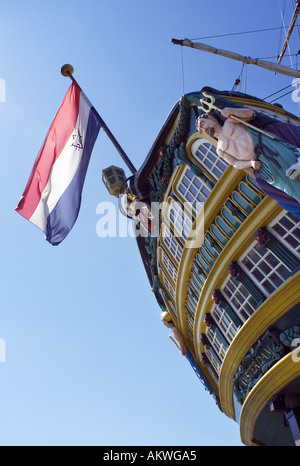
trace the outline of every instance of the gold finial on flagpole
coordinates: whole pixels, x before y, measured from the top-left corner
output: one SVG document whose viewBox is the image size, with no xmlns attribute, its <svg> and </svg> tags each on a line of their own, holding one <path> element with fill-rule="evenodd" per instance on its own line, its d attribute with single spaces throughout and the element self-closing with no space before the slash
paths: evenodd
<svg viewBox="0 0 300 466">
<path fill-rule="evenodd" d="M 66 64 L 61 67 L 61 74 L 65 77 L 70 77 L 70 75 L 73 75 L 74 69 L 74 67 L 73 66 L 69 64 Z"/>
<path fill-rule="evenodd" d="M 94 112 L 101 124 L 101 126 L 119 153 L 123 160 L 131 171 L 133 175 L 136 174 L 137 170 L 136 169 L 122 148 L 105 123 L 102 118 L 96 110 L 94 108 Z M 74 69 L 72 65 L 68 64 L 66 64 L 61 67 L 61 74 L 65 77 L 69 77 L 73 83 L 77 83 L 73 76 Z M 86 100 L 88 101 L 87 97 L 85 96 Z M 83 94 L 82 89 L 81 92 Z"/>
</svg>

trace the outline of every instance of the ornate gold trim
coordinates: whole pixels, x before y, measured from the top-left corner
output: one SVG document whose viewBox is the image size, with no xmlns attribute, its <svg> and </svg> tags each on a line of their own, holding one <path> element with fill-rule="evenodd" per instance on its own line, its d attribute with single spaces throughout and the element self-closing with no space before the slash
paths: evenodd
<svg viewBox="0 0 300 466">
<path fill-rule="evenodd" d="M 222 409 L 226 415 L 234 419 L 235 417 L 232 392 L 232 381 L 240 363 L 246 354 L 266 330 L 271 326 L 299 302 L 300 296 L 299 282 L 300 278 L 300 270 L 289 279 L 273 293 L 269 297 L 245 323 L 232 342 L 227 352 L 221 368 L 219 383 L 219 392 Z"/>
<path fill-rule="evenodd" d="M 255 446 L 256 444 L 253 436 L 256 422 L 263 408 L 270 402 L 274 395 L 281 391 L 286 386 L 299 376 L 299 363 L 293 362 L 293 353 L 289 353 L 275 365 L 262 377 L 249 394 L 242 408 L 240 419 L 240 433 L 242 442 L 246 445 L 251 446 Z"/>
<path fill-rule="evenodd" d="M 222 183 L 217 183 L 211 192 L 204 204 L 204 217 L 202 211 L 199 212 L 194 223 L 198 226 L 198 231 L 195 240 L 195 242 L 201 246 L 203 241 L 202 234 L 204 232 L 210 227 L 224 202 L 239 182 L 245 175 L 243 171 L 239 171 L 229 166 L 226 170 L 224 178 Z M 184 307 L 187 291 L 187 286 L 191 271 L 192 263 L 199 247 L 195 248 L 184 248 L 178 270 L 177 284 L 176 289 L 176 305 L 178 312 L 181 327 L 186 337 L 187 335 Z M 188 238 L 188 240 L 194 238 Z"/>
<path fill-rule="evenodd" d="M 280 208 L 274 201 L 266 197 L 261 202 L 242 224 L 220 254 L 210 272 L 205 283 L 198 303 L 194 326 L 194 342 L 195 348 L 199 347 L 199 339 L 201 334 L 201 330 L 205 330 L 203 321 L 205 313 L 209 310 L 212 305 L 212 301 L 211 297 L 214 290 L 220 287 L 228 273 L 227 268 L 230 262 L 237 260 L 240 256 L 254 240 L 253 235 L 259 227 L 266 225 L 277 215 Z"/>
</svg>

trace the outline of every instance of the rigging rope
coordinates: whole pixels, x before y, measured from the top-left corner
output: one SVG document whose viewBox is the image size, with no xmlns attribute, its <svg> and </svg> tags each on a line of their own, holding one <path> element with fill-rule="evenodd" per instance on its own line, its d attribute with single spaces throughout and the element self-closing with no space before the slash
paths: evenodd
<svg viewBox="0 0 300 466">
<path fill-rule="evenodd" d="M 291 84 L 281 89 L 280 90 L 273 93 L 269 95 L 262 99 L 263 100 L 269 99 L 268 98 L 273 96 L 286 89 L 287 89 L 292 86 Z"/>
<path fill-rule="evenodd" d="M 297 24 L 295 26 L 297 29 L 299 38 L 300 40 L 300 34 L 299 25 Z M 294 2 L 292 0 L 293 7 L 295 11 L 296 4 L 294 0 Z"/>
<path fill-rule="evenodd" d="M 281 29 L 279 37 L 278 50 L 277 58 L 279 57 L 281 48 L 282 40 L 282 29 L 284 29 L 286 35 L 286 30 L 284 26 L 284 21 L 283 19 L 285 7 L 286 3 L 285 0 L 284 1 L 283 12 L 280 6 L 280 0 L 278 0 L 278 6 L 280 13 L 282 23 L 283 27 Z"/>
<path fill-rule="evenodd" d="M 241 71 L 237 79 L 236 79 L 232 88 L 232 91 L 237 91 L 238 89 L 241 90 L 242 82 L 243 78 L 244 80 L 244 93 L 246 93 L 247 83 L 247 64 L 243 62 Z"/>
<path fill-rule="evenodd" d="M 238 35 L 279 30 L 281 31 L 280 38 L 280 42 L 282 35 L 282 30 L 286 31 L 286 27 L 284 24 L 284 13 L 286 5 L 286 0 L 284 0 L 283 12 L 280 6 L 279 0 L 278 0 L 278 4 L 280 12 L 282 22 L 282 26 L 278 27 L 259 29 L 247 31 L 237 32 L 222 34 L 206 36 L 190 39 L 193 41 L 205 39 L 216 38 L 228 37 Z M 247 66 L 244 70 L 245 63 L 243 63 L 241 71 L 232 88 L 232 91 L 236 90 L 238 87 L 241 88 L 241 82 L 244 71 L 245 71 L 244 79 L 245 79 L 244 87 L 246 93 L 247 70 Z M 181 60 L 182 78 L 183 96 L 185 91 L 184 78 L 184 67 L 183 58 L 182 47 L 180 47 L 181 51 Z M 296 58 L 296 69 L 298 69 L 297 57 L 300 53 L 300 49 L 296 54 L 291 54 L 291 53 L 285 55 L 286 57 L 290 57 L 291 63 L 291 68 L 293 68 L 292 57 L 295 56 Z M 261 100 L 265 100 L 275 95 L 288 88 L 293 85 L 289 85 L 274 93 Z M 292 90 L 284 94 L 268 103 L 272 103 L 293 92 L 293 88 Z M 299 24 L 295 24 L 296 29 L 297 27 L 299 38 L 300 36 Z M 259 59 L 279 58 L 279 54 L 275 57 L 265 57 Z M 290 49 L 290 48 L 288 43 L 288 49 L 290 53 Z M 295 6 L 295 0 L 294 3 Z"/>
<path fill-rule="evenodd" d="M 290 48 L 289 37 L 291 32 L 290 28 L 292 24 L 293 29 L 295 26 L 296 18 L 298 16 L 299 12 L 299 10 L 297 13 L 295 9 L 291 22 L 290 21 L 290 26 L 287 31 L 285 27 L 285 33 L 286 37 L 278 60 L 278 63 L 280 63 L 285 53 L 285 52 L 287 48 L 290 53 Z M 284 10 L 282 13 L 282 11 L 279 4 L 279 0 L 278 0 L 278 4 L 280 11 L 282 22 L 283 25 L 284 23 Z M 285 11 L 286 1 L 286 0 L 284 0 L 284 9 Z M 291 65 L 291 67 L 293 67 L 292 60 L 290 57 Z M 295 12 L 298 15 L 295 18 Z"/>
<path fill-rule="evenodd" d="M 293 88 L 292 90 L 284 94 L 273 100 L 267 103 L 271 103 L 270 104 L 276 101 L 277 101 L 283 97 L 293 92 L 294 90 Z"/>
<path fill-rule="evenodd" d="M 205 39 L 216 38 L 231 36 L 238 35 L 254 33 L 261 32 L 271 31 L 276 30 L 285 29 L 285 25 L 280 27 L 269 28 L 253 30 L 248 31 L 238 32 L 223 34 L 208 36 L 200 37 L 191 39 L 192 41 Z M 298 24 L 294 26 L 299 26 L 299 24 Z"/>
</svg>

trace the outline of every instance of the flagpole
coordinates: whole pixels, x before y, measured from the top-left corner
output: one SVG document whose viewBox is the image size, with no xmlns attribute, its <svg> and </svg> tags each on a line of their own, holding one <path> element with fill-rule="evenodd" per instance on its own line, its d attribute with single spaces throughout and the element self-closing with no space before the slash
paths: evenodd
<svg viewBox="0 0 300 466">
<path fill-rule="evenodd" d="M 103 129 L 115 147 L 125 163 L 133 175 L 138 171 L 136 169 L 129 158 L 123 149 L 110 130 L 102 118 L 96 110 L 93 105 L 91 105 L 94 109 L 95 113 L 101 124 L 102 129 Z M 62 66 L 61 70 L 61 74 L 65 77 L 69 77 L 72 81 L 78 85 L 77 81 L 74 79 L 73 75 L 74 69 L 72 65 L 67 64 Z M 88 100 L 86 96 L 84 97 Z"/>
</svg>

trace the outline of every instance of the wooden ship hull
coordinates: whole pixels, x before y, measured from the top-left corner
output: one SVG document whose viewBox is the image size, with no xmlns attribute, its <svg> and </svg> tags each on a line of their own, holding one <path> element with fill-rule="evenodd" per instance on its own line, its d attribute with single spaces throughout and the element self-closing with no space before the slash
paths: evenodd
<svg viewBox="0 0 300 466">
<path fill-rule="evenodd" d="M 125 209 L 136 223 L 138 247 L 158 305 L 158 311 L 168 311 L 187 346 L 186 356 L 206 390 L 213 396 L 219 409 L 239 424 L 241 440 L 245 445 L 296 445 L 299 439 L 300 380 L 300 313 L 300 211 L 297 206 L 287 210 L 287 205 L 266 194 L 259 185 L 252 169 L 238 170 L 229 165 L 216 154 L 216 139 L 200 134 L 195 128 L 196 117 L 209 110 L 212 104 L 219 109 L 226 107 L 250 107 L 259 115 L 264 127 L 271 121 L 292 124 L 297 131 L 300 126 L 300 120 L 277 105 L 271 105 L 257 98 L 236 92 L 219 91 L 206 87 L 199 92 L 186 94 L 173 108 L 155 141 L 142 167 L 126 182 L 128 199 Z"/>
</svg>

